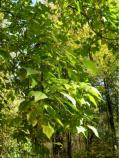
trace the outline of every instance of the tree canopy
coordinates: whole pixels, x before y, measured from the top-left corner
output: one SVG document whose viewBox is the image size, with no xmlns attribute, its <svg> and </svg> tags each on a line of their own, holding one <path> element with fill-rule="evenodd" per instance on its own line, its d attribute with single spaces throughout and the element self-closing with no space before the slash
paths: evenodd
<svg viewBox="0 0 119 158">
<path fill-rule="evenodd" d="M 85 149 L 88 153 L 94 149 L 88 147 L 94 146 L 91 139 L 94 139 L 94 145 L 99 140 L 103 141 L 109 145 L 109 148 L 114 152 L 110 153 L 112 157 L 118 152 L 119 142 L 119 109 L 118 94 L 119 82 L 118 84 L 119 73 L 118 69 L 119 65 L 119 45 L 118 41 L 119 29 L 119 0 L 86 0 L 82 1 L 78 0 L 55 0 L 39 1 L 34 3 L 30 0 L 1 0 L 0 17 L 0 32 L 1 36 L 0 49 L 0 101 L 1 143 L 0 149 L 2 157 L 35 157 L 51 157 L 51 151 L 46 143 L 53 144 L 53 155 L 65 156 L 64 151 L 65 147 L 64 142 L 67 142 L 67 158 L 76 157 L 71 151 L 72 147 L 72 142 L 75 136 L 79 135 L 81 142 L 85 144 Z M 109 132 L 108 136 L 106 138 L 106 132 Z M 99 157 L 98 151 L 95 157 Z M 81 157 L 81 148 L 79 154 Z M 104 157 L 105 153 L 100 156 Z M 101 126 L 104 127 L 101 131 Z M 109 126 L 103 125 L 108 124 Z"/>
</svg>

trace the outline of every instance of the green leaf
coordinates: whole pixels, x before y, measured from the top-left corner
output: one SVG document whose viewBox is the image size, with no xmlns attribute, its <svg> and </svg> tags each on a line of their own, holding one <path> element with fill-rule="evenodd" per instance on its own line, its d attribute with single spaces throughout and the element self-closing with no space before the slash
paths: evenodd
<svg viewBox="0 0 119 158">
<path fill-rule="evenodd" d="M 87 86 L 88 88 L 90 84 L 88 83 L 82 82 L 81 81 L 79 85 L 80 89 L 87 89 Z"/>
<path fill-rule="evenodd" d="M 83 127 L 83 126 L 80 126 L 76 127 L 78 135 L 79 133 L 83 133 L 83 134 L 86 138 L 86 134 L 85 131 L 86 133 L 86 128 Z"/>
<path fill-rule="evenodd" d="M 80 98 L 82 99 L 79 99 L 79 103 L 82 105 L 86 104 L 86 102 L 84 98 Z"/>
<path fill-rule="evenodd" d="M 0 49 L 0 56 L 4 58 L 5 60 L 9 60 L 11 57 L 9 53 L 10 52 L 8 52 L 4 50 Z"/>
<path fill-rule="evenodd" d="M 88 92 L 92 94 L 94 96 L 100 99 L 101 99 L 101 95 L 99 91 L 94 87 L 90 86 L 88 89 Z"/>
<path fill-rule="evenodd" d="M 83 133 L 87 130 L 82 126 L 78 126 L 80 127 L 76 127 L 78 133 Z"/>
<path fill-rule="evenodd" d="M 60 126 L 61 124 L 62 128 L 64 126 L 60 119 L 58 118 L 56 118 L 57 124 L 58 122 Z"/>
<path fill-rule="evenodd" d="M 32 126 L 35 127 L 38 122 L 38 121 L 39 120 L 35 119 L 33 120 L 32 121 Z"/>
<path fill-rule="evenodd" d="M 78 13 L 80 16 L 80 8 L 79 1 L 76 2 Z"/>
<path fill-rule="evenodd" d="M 88 60 L 90 59 L 84 59 L 83 62 L 84 65 L 88 71 L 94 74 L 98 73 L 97 72 L 97 67 L 95 62 L 93 61 Z"/>
<path fill-rule="evenodd" d="M 56 111 L 49 105 L 44 105 L 44 109 L 46 109 L 46 110 L 50 115 L 51 117 L 55 118 L 56 122 L 63 127 L 63 124 L 60 119 L 56 117 Z"/>
<path fill-rule="evenodd" d="M 48 138 L 50 139 L 52 136 L 54 132 L 54 128 L 48 123 L 47 127 L 46 125 L 42 125 L 43 131 L 43 132 L 47 137 Z"/>
<path fill-rule="evenodd" d="M 30 91 L 29 94 L 29 96 L 34 96 L 36 102 L 40 100 L 42 100 L 48 98 L 46 95 L 47 94 L 42 93 L 44 92 L 38 91 Z"/>
<path fill-rule="evenodd" d="M 31 123 L 33 127 L 37 125 L 36 124 L 38 123 L 37 117 L 37 113 L 35 112 L 36 113 L 32 112 L 28 112 L 30 113 L 27 113 L 27 120 Z"/>
<path fill-rule="evenodd" d="M 25 68 L 27 72 L 27 76 L 35 74 L 36 74 L 40 73 L 36 70 L 31 68 L 25 67 Z"/>
<path fill-rule="evenodd" d="M 86 95 L 93 104 L 97 107 L 97 104 L 94 98 L 94 97 L 89 94 L 86 94 Z"/>
<path fill-rule="evenodd" d="M 72 103 L 76 108 L 76 100 L 74 98 L 67 94 L 63 92 L 60 93 L 63 94 L 64 97 L 68 99 L 68 100 L 72 102 Z"/>
<path fill-rule="evenodd" d="M 88 125 L 87 125 L 89 129 L 91 129 L 96 136 L 97 137 L 99 138 L 99 135 L 97 130 L 94 126 Z"/>
<path fill-rule="evenodd" d="M 38 84 L 36 80 L 32 78 L 31 85 L 33 89 L 37 84 Z"/>
<path fill-rule="evenodd" d="M 21 102 L 19 106 L 19 110 L 20 112 L 24 112 L 28 111 L 28 109 L 32 106 L 32 102 L 29 102 L 25 100 Z"/>
<path fill-rule="evenodd" d="M 44 105 L 44 109 L 53 117 L 55 117 L 56 113 L 54 109 L 49 105 Z"/>
</svg>

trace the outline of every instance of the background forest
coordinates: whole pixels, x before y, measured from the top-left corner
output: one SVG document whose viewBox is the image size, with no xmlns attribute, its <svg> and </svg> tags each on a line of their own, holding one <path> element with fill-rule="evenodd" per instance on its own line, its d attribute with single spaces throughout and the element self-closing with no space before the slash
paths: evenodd
<svg viewBox="0 0 119 158">
<path fill-rule="evenodd" d="M 0 89 L 0 152 L 1 158 L 91 158 L 119 158 L 119 68 L 119 0 L 40 0 L 34 3 L 30 0 L 1 0 L 0 3 Z"/>
</svg>

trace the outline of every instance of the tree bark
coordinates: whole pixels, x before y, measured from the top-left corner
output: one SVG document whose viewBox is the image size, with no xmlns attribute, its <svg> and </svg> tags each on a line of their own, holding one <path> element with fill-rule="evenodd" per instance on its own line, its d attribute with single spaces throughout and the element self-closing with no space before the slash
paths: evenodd
<svg viewBox="0 0 119 158">
<path fill-rule="evenodd" d="M 71 134 L 68 130 L 67 137 L 67 158 L 72 158 L 72 143 Z"/>
<path fill-rule="evenodd" d="M 63 155 L 63 150 L 62 146 L 63 148 L 63 143 L 64 141 L 62 133 L 61 133 L 57 131 L 53 138 L 52 143 L 53 141 L 53 157 L 56 158 L 61 158 Z M 56 143 L 61 143 L 61 145 L 59 144 Z"/>
<path fill-rule="evenodd" d="M 112 106 L 112 102 L 110 96 L 109 87 L 107 79 L 104 79 L 104 83 L 105 93 L 107 105 L 108 111 L 109 122 L 111 129 L 112 135 L 113 149 L 114 151 L 115 149 L 115 145 L 117 145 L 116 140 L 116 131 L 114 121 L 113 111 Z"/>
</svg>

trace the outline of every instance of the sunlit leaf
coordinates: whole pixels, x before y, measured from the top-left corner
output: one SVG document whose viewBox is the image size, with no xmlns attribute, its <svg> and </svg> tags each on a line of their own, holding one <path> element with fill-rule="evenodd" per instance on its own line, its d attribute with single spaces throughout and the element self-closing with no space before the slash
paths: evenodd
<svg viewBox="0 0 119 158">
<path fill-rule="evenodd" d="M 42 125 L 43 131 L 43 132 L 47 137 L 48 138 L 50 139 L 52 136 L 54 132 L 54 129 L 50 124 L 49 122 L 48 125 Z"/>
<path fill-rule="evenodd" d="M 42 93 L 44 92 L 38 91 L 30 91 L 29 94 L 29 96 L 34 96 L 36 102 L 40 100 L 42 100 L 48 98 L 46 95 L 47 94 Z"/>
<path fill-rule="evenodd" d="M 89 94 L 86 95 L 93 104 L 97 107 L 97 104 L 94 98 L 94 97 Z"/>
<path fill-rule="evenodd" d="M 84 98 L 81 98 L 79 101 L 80 104 L 82 105 L 86 104 L 86 102 Z"/>
<path fill-rule="evenodd" d="M 1 11 L 0 13 L 0 21 L 3 20 L 4 16 L 4 15 Z"/>
<path fill-rule="evenodd" d="M 58 118 L 56 118 L 57 123 L 63 127 L 64 126 L 60 119 Z"/>
<path fill-rule="evenodd" d="M 90 86 L 88 89 L 88 90 L 92 95 L 96 96 L 96 97 L 101 99 L 101 95 L 99 91 L 94 87 Z"/>
<path fill-rule="evenodd" d="M 70 100 L 75 107 L 76 105 L 76 100 L 74 98 L 67 94 L 63 92 L 60 93 L 64 95 L 63 96 L 69 100 L 69 102 Z"/>
<path fill-rule="evenodd" d="M 76 126 L 77 132 L 78 134 L 83 133 L 83 134 L 86 138 L 86 134 L 85 131 L 86 133 L 86 128 L 85 128 L 82 126 L 78 126 L 77 128 Z"/>
<path fill-rule="evenodd" d="M 97 137 L 99 138 L 99 135 L 97 130 L 94 126 L 88 125 L 87 125 L 89 129 L 91 129 L 96 136 Z"/>
<path fill-rule="evenodd" d="M 76 127 L 78 132 L 79 133 L 83 133 L 87 130 L 82 126 L 78 126 L 80 127 Z"/>
<path fill-rule="evenodd" d="M 80 8 L 79 1 L 78 1 L 76 3 L 75 1 L 77 8 L 79 16 L 80 14 Z"/>
</svg>

